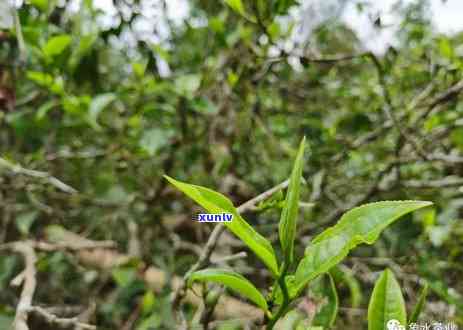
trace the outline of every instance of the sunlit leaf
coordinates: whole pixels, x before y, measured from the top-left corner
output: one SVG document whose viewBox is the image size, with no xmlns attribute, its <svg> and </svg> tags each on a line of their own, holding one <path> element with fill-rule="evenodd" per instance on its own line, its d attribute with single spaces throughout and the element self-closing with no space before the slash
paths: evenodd
<svg viewBox="0 0 463 330">
<path fill-rule="evenodd" d="M 406 326 L 406 313 L 405 304 L 400 287 L 392 272 L 390 270 L 386 269 L 381 275 L 375 284 L 368 308 L 368 330 L 382 330 L 391 329 L 387 325 L 393 322 L 397 322 L 404 327 Z"/>
<path fill-rule="evenodd" d="M 238 237 L 261 259 L 274 275 L 278 275 L 278 268 L 275 254 L 270 242 L 254 230 L 239 214 L 231 201 L 221 194 L 207 188 L 178 181 L 170 177 L 164 176 L 168 181 L 208 211 L 212 213 L 218 213 L 227 212 L 233 214 L 233 220 L 230 222 L 224 222 L 224 225 Z"/>
<path fill-rule="evenodd" d="M 235 272 L 229 270 L 223 269 L 205 269 L 199 271 L 193 272 L 189 277 L 189 281 L 204 281 L 213 282 L 217 283 L 222 284 L 236 291 L 242 295 L 246 297 L 253 302 L 258 306 L 264 310 L 268 310 L 267 302 L 260 292 L 254 287 L 254 285 L 241 275 Z"/>
<path fill-rule="evenodd" d="M 279 225 L 279 233 L 280 241 L 285 261 L 289 266 L 293 259 L 294 242 L 296 234 L 297 217 L 298 213 L 299 204 L 300 186 L 302 174 L 303 158 L 305 143 L 305 138 L 303 138 L 300 144 L 290 179 L 290 181 L 286 195 L 285 203 L 283 208 Z"/>
<path fill-rule="evenodd" d="M 45 45 L 44 46 L 42 50 L 45 56 L 45 57 L 50 58 L 56 56 L 60 54 L 70 45 L 71 41 L 71 36 L 66 34 L 62 34 L 62 35 L 55 36 L 49 39 Z"/>
<path fill-rule="evenodd" d="M 304 258 L 301 261 L 296 270 L 296 285 L 299 291 L 311 280 L 317 276 L 328 271 L 348 255 L 349 251 L 361 243 L 372 244 L 377 240 L 380 234 L 385 228 L 404 215 L 424 207 L 432 205 L 432 202 L 418 201 L 385 201 L 367 204 L 353 209 L 344 214 L 336 225 L 326 230 L 316 237 L 306 249 Z"/>
</svg>

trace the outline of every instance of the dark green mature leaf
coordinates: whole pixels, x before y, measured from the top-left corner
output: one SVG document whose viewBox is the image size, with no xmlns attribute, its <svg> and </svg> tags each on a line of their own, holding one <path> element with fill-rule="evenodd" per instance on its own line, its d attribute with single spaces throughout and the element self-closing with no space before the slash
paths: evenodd
<svg viewBox="0 0 463 330">
<path fill-rule="evenodd" d="M 417 322 L 418 320 L 419 315 L 420 315 L 426 301 L 426 299 L 428 292 L 429 285 L 426 283 L 420 292 L 418 300 L 413 310 L 409 320 L 409 324 Z"/>
<path fill-rule="evenodd" d="M 399 322 L 401 326 L 406 326 L 406 313 L 405 304 L 400 287 L 392 272 L 387 268 L 381 275 L 375 284 L 368 308 L 368 330 L 386 330 L 392 328 L 388 325 Z"/>
<path fill-rule="evenodd" d="M 384 229 L 402 216 L 421 208 L 432 205 L 432 202 L 418 201 L 385 201 L 367 204 L 353 209 L 344 214 L 336 225 L 324 231 L 313 240 L 312 244 L 308 246 L 305 252 L 305 256 L 301 261 L 296 270 L 296 286 L 298 292 L 311 280 L 317 276 L 328 271 L 348 255 L 349 251 L 361 243 L 372 244 L 376 241 L 380 234 Z"/>
<path fill-rule="evenodd" d="M 230 222 L 224 222 L 224 225 L 245 243 L 265 264 L 274 275 L 278 275 L 278 267 L 275 254 L 272 246 L 270 242 L 253 229 L 239 214 L 231 201 L 221 194 L 212 190 L 199 186 L 181 182 L 165 175 L 165 178 L 172 184 L 200 205 L 209 212 L 214 213 L 218 213 L 227 212 L 233 214 L 233 220 Z"/>
<path fill-rule="evenodd" d="M 217 283 L 222 284 L 236 291 L 242 295 L 246 297 L 267 312 L 268 308 L 267 303 L 264 297 L 255 287 L 251 282 L 241 275 L 235 272 L 229 270 L 223 269 L 205 269 L 198 271 L 194 272 L 189 276 L 188 281 L 204 281 L 213 282 Z"/>
<path fill-rule="evenodd" d="M 299 203 L 300 189 L 300 185 L 302 173 L 304 148 L 305 144 L 305 136 L 301 142 L 299 148 L 294 164 L 286 196 L 285 203 L 281 216 L 279 227 L 279 234 L 281 246 L 284 254 L 284 259 L 288 266 L 291 263 L 293 259 L 294 242 L 296 234 L 297 216 Z"/>
</svg>

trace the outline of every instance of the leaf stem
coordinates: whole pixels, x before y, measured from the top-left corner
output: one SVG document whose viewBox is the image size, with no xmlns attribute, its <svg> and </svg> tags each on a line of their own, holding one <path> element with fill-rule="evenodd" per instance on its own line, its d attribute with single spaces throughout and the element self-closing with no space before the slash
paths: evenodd
<svg viewBox="0 0 463 330">
<path fill-rule="evenodd" d="M 290 302 L 289 294 L 288 291 L 288 287 L 287 289 L 285 278 L 288 267 L 288 266 L 287 262 L 283 262 L 282 271 L 281 270 L 281 275 L 278 279 L 278 285 L 280 286 L 283 296 L 283 301 L 281 305 L 276 313 L 269 321 L 266 327 L 267 330 L 272 330 L 278 320 L 285 315 L 288 309 Z"/>
</svg>

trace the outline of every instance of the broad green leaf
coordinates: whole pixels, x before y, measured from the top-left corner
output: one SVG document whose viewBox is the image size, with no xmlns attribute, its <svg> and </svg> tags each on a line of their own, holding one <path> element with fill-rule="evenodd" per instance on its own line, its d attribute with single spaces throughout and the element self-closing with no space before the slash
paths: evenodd
<svg viewBox="0 0 463 330">
<path fill-rule="evenodd" d="M 301 261 L 296 270 L 296 284 L 298 292 L 311 280 L 319 275 L 328 271 L 346 257 L 351 250 L 361 243 L 372 244 L 377 240 L 380 234 L 385 228 L 404 215 L 424 207 L 432 205 L 432 202 L 418 201 L 384 201 L 380 202 L 370 203 L 353 209 L 344 214 L 337 224 L 318 235 L 306 249 L 304 258 Z"/>
<path fill-rule="evenodd" d="M 400 287 L 392 272 L 387 268 L 381 275 L 375 284 L 368 308 L 368 330 L 387 330 L 391 328 L 390 324 L 399 322 L 402 326 L 406 327 L 406 313 L 405 304 Z"/>
<path fill-rule="evenodd" d="M 45 56 L 45 57 L 50 58 L 56 56 L 60 54 L 70 45 L 71 41 L 71 36 L 66 34 L 62 34 L 62 35 L 55 36 L 49 39 L 42 49 Z"/>
<path fill-rule="evenodd" d="M 287 265 L 290 265 L 293 259 L 294 242 L 296 234 L 297 216 L 299 203 L 300 189 L 300 185 L 302 173 L 304 148 L 305 144 L 305 136 L 301 142 L 299 148 L 294 164 L 287 192 L 284 206 L 279 225 L 279 234 L 282 250 L 284 254 L 284 259 Z"/>
<path fill-rule="evenodd" d="M 104 93 L 106 94 L 101 94 L 94 97 L 91 102 L 89 106 L 88 115 L 88 120 L 91 126 L 95 129 L 99 129 L 100 127 L 97 121 L 99 114 L 112 102 L 116 99 L 116 95 L 112 93 Z"/>
<path fill-rule="evenodd" d="M 223 269 L 206 269 L 194 272 L 189 276 L 188 281 L 204 281 L 213 282 L 217 283 L 222 284 L 236 291 L 247 298 L 266 311 L 268 310 L 267 302 L 263 296 L 255 287 L 251 282 L 241 275 L 235 272 L 229 270 Z"/>
<path fill-rule="evenodd" d="M 322 326 L 325 328 L 329 328 L 333 326 L 335 322 L 338 311 L 339 303 L 338 295 L 334 281 L 331 275 L 329 273 L 325 276 L 319 277 L 316 283 L 311 283 L 310 288 L 310 297 L 315 300 L 315 303 L 317 307 L 317 311 L 312 322 L 312 325 L 317 326 Z"/>
<path fill-rule="evenodd" d="M 420 315 L 426 301 L 426 299 L 428 292 L 429 285 L 426 283 L 420 292 L 418 300 L 413 310 L 409 320 L 409 324 L 414 323 L 418 321 L 419 314 Z"/>
<path fill-rule="evenodd" d="M 164 177 L 172 184 L 200 205 L 210 213 L 218 213 L 227 212 L 232 214 L 233 218 L 231 222 L 224 222 L 224 225 L 246 244 L 265 264 L 274 275 L 278 276 L 278 268 L 275 254 L 270 242 L 253 229 L 239 214 L 231 201 L 221 194 L 209 189 L 200 186 L 183 183 L 165 175 Z"/>
</svg>

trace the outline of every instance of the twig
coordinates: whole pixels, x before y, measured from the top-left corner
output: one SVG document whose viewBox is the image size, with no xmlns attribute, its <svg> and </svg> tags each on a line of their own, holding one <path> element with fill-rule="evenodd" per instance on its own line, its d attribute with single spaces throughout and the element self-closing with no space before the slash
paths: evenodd
<svg viewBox="0 0 463 330">
<path fill-rule="evenodd" d="M 0 251 L 9 250 L 16 252 L 22 255 L 25 263 L 25 267 L 23 271 L 13 279 L 12 284 L 17 285 L 23 284 L 21 295 L 17 306 L 13 326 L 13 330 L 29 330 L 28 322 L 29 314 L 32 312 L 40 316 L 50 323 L 56 325 L 64 327 L 68 327 L 72 325 L 77 329 L 97 329 L 94 326 L 79 322 L 77 317 L 73 318 L 60 318 L 43 308 L 32 305 L 33 298 L 37 283 L 36 277 L 37 271 L 35 265 L 37 258 L 34 248 L 44 249 L 48 251 L 57 249 L 59 245 L 54 245 L 42 242 L 24 241 L 19 241 L 0 245 Z M 65 247 L 66 243 L 59 246 Z"/>
<path fill-rule="evenodd" d="M 64 328 L 72 327 L 75 329 L 81 329 L 96 330 L 96 326 L 80 322 L 77 317 L 69 318 L 61 318 L 49 312 L 45 309 L 41 307 L 37 306 L 31 306 L 28 311 L 34 313 L 42 318 L 51 325 L 53 325 Z"/>
<path fill-rule="evenodd" d="M 403 182 L 404 187 L 415 188 L 435 188 L 456 187 L 463 186 L 463 178 L 459 177 L 451 176 L 444 178 L 440 180 L 431 180 L 427 181 L 413 180 L 408 180 Z"/>
<path fill-rule="evenodd" d="M 218 264 L 227 262 L 239 259 L 245 258 L 247 257 L 247 253 L 243 251 L 229 256 L 215 258 L 211 258 L 210 262 L 214 264 Z"/>
<path fill-rule="evenodd" d="M 58 189 L 64 192 L 72 194 L 77 192 L 77 190 L 66 184 L 61 181 L 55 177 L 46 172 L 39 171 L 27 169 L 21 166 L 16 164 L 16 165 L 10 162 L 5 159 L 0 157 L 0 167 L 6 168 L 15 174 L 25 175 L 31 177 L 43 179 Z"/>
<path fill-rule="evenodd" d="M 25 268 L 23 272 L 23 287 L 17 308 L 13 324 L 13 330 L 29 330 L 28 322 L 29 311 L 32 306 L 32 302 L 36 287 L 36 269 L 35 265 L 37 258 L 34 249 L 28 244 L 24 242 L 17 242 L 12 245 L 8 245 L 12 250 L 22 255 L 25 263 Z"/>
</svg>

